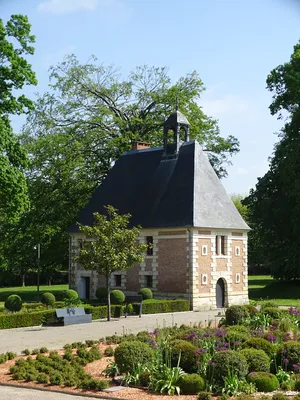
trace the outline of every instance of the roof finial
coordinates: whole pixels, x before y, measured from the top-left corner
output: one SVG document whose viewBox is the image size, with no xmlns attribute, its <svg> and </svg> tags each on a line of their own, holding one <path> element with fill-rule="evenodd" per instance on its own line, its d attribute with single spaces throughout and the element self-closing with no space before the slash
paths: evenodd
<svg viewBox="0 0 300 400">
<path fill-rule="evenodd" d="M 178 92 L 177 90 L 176 99 L 176 110 L 177 112 L 179 108 L 178 105 Z"/>
</svg>

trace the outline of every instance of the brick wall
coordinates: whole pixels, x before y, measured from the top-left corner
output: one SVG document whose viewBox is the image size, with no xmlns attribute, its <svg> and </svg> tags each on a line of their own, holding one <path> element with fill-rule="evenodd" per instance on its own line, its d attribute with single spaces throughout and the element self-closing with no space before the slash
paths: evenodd
<svg viewBox="0 0 300 400">
<path fill-rule="evenodd" d="M 211 288 L 212 288 L 211 277 L 211 254 L 212 256 L 211 247 L 211 240 L 207 238 L 199 238 L 198 243 L 198 277 L 199 293 L 209 293 Z M 202 283 L 202 276 L 203 274 L 207 275 L 207 283 L 205 284 Z M 203 251 L 202 250 L 203 246 L 207 246 L 207 255 L 202 255 Z"/>
</svg>

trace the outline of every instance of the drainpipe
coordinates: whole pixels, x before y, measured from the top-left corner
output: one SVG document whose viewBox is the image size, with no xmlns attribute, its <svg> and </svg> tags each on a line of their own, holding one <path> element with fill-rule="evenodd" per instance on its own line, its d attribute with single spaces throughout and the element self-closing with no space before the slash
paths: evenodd
<svg viewBox="0 0 300 400">
<path fill-rule="evenodd" d="M 193 292 L 192 294 L 193 288 L 193 237 L 191 229 L 187 229 L 187 230 L 189 234 L 189 278 L 188 280 L 189 284 L 188 289 L 189 295 L 190 309 L 193 310 Z"/>
</svg>

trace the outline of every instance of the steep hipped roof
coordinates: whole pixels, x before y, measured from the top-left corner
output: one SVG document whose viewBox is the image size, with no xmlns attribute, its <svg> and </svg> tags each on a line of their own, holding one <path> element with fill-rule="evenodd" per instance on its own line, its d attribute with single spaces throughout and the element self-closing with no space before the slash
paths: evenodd
<svg viewBox="0 0 300 400">
<path fill-rule="evenodd" d="M 131 225 L 140 225 L 144 228 L 163 228 L 186 227 L 249 230 L 248 226 L 242 218 L 227 194 L 204 152 L 196 141 L 190 141 L 182 144 L 177 157 L 170 159 L 163 158 L 163 148 L 152 148 L 124 153 L 116 162 L 101 185 L 96 190 L 91 199 L 78 218 L 78 222 L 84 225 L 92 225 L 94 212 L 104 213 L 104 205 L 112 205 L 122 213 L 128 213 L 132 214 Z M 75 224 L 71 227 L 70 232 L 77 232 L 79 227 Z"/>
</svg>

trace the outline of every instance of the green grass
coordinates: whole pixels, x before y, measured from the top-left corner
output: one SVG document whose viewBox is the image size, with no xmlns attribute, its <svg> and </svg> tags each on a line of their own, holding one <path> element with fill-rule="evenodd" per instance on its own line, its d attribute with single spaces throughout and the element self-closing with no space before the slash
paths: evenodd
<svg viewBox="0 0 300 400">
<path fill-rule="evenodd" d="M 37 286 L 29 286 L 27 287 L 18 287 L 0 288 L 0 302 L 4 302 L 8 296 L 12 294 L 16 294 L 20 296 L 24 302 L 36 302 L 37 298 Z M 63 292 L 68 289 L 68 285 L 55 285 L 51 286 L 40 286 L 40 293 L 46 292 L 50 292 L 54 294 L 57 300 L 60 300 L 63 296 Z"/>
<path fill-rule="evenodd" d="M 249 276 L 248 278 L 249 298 L 252 300 L 270 300 L 274 301 L 277 305 L 286 306 L 300 306 L 300 282 L 298 281 L 283 282 L 274 280 L 271 276 L 261 275 L 263 276 Z"/>
</svg>

